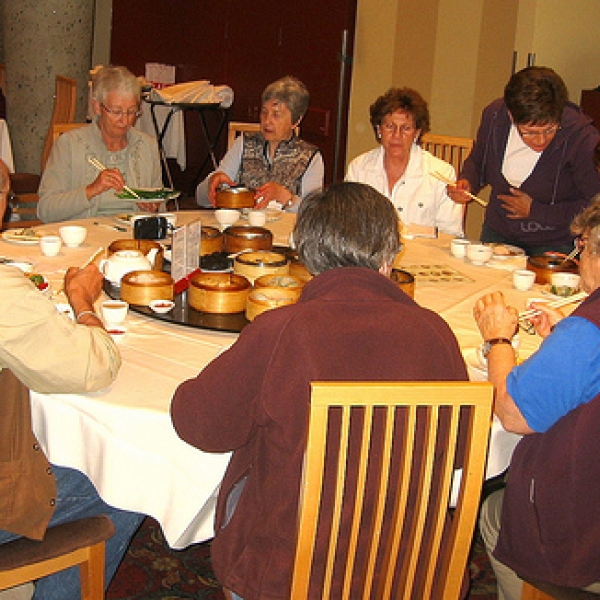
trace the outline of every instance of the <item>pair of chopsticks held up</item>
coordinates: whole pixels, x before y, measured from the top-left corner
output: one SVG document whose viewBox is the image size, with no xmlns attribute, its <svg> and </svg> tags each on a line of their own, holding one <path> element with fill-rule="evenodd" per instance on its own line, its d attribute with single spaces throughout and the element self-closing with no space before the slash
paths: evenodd
<svg viewBox="0 0 600 600">
<path fill-rule="evenodd" d="M 456 182 L 435 171 L 430 173 L 431 176 L 447 185 L 455 186 Z M 471 193 L 466 190 L 459 190 L 464 193 L 470 198 L 482 206 L 486 207 L 488 203 L 487 201 L 478 197 Z"/>
<path fill-rule="evenodd" d="M 82 270 L 89 266 L 104 250 L 104 247 L 99 247 L 79 268 Z M 53 297 L 57 296 L 64 291 L 64 285 L 57 290 L 52 293 Z"/>
<path fill-rule="evenodd" d="M 87 161 L 99 171 L 103 171 L 108 168 L 102 164 L 96 157 L 90 156 Z M 128 186 L 124 184 L 123 188 L 126 192 L 130 194 L 135 198 L 140 199 L 140 196 L 132 189 Z"/>
</svg>

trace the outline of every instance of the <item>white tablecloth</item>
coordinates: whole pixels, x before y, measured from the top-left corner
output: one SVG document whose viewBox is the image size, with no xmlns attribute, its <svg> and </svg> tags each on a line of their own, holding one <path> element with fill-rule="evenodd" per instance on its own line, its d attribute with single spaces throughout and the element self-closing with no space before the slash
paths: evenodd
<svg viewBox="0 0 600 600">
<path fill-rule="evenodd" d="M 170 546 L 180 548 L 211 537 L 215 494 L 227 464 L 229 455 L 205 454 L 177 438 L 170 421 L 169 406 L 174 390 L 182 380 L 194 376 L 210 361 L 235 341 L 236 336 L 165 323 L 130 311 L 127 322 L 128 334 L 121 344 L 123 365 L 115 383 L 109 389 L 93 394 L 69 395 L 32 393 L 32 409 L 35 432 L 51 462 L 81 469 L 90 477 L 106 501 L 119 507 L 151 515 L 159 521 Z M 485 292 L 501 289 L 513 305 L 524 309 L 528 297 L 541 294 L 537 288 L 527 293 L 512 289 L 509 270 L 474 266 L 449 254 L 449 236 L 436 240 L 409 240 L 397 263 L 399 267 L 436 266 L 442 274 L 441 278 L 417 276 L 415 300 L 442 315 L 454 330 L 465 356 L 469 356 L 481 340 L 471 312 L 474 300 Z M 79 222 L 88 226 L 88 237 L 82 248 L 63 248 L 58 257 L 43 257 L 37 247 L 17 245 L 0 240 L 0 255 L 33 260 L 38 271 L 46 275 L 53 287 L 59 286 L 66 266 L 82 264 L 100 245 L 106 247 L 112 240 L 132 237 L 130 232 L 123 233 L 94 225 L 92 219 Z M 496 421 L 492 430 L 487 476 L 494 476 L 506 468 L 518 436 L 506 433 Z M 286 245 L 295 216 L 285 213 L 282 220 L 271 224 L 276 244 Z M 537 348 L 539 337 L 522 336 L 521 354 L 525 357 Z M 450 281 L 442 272 L 446 267 L 466 276 L 464 281 Z M 49 224 L 38 228 L 44 232 L 57 232 L 59 224 Z M 199 213 L 177 213 L 180 220 L 196 218 Z M 215 224 L 211 213 L 204 213 L 201 220 L 208 224 Z M 115 224 L 111 218 L 93 219 L 106 224 Z M 481 373 L 470 368 L 472 379 L 481 378 Z"/>
</svg>

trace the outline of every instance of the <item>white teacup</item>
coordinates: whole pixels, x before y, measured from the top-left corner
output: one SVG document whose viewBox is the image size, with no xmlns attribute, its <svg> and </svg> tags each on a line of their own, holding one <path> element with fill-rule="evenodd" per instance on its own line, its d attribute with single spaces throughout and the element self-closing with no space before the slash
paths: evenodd
<svg viewBox="0 0 600 600">
<path fill-rule="evenodd" d="M 129 306 L 127 302 L 119 300 L 109 300 L 102 303 L 101 308 L 103 320 L 108 325 L 117 325 L 123 323 L 127 316 Z"/>
<path fill-rule="evenodd" d="M 55 256 L 59 254 L 62 244 L 62 240 L 60 236 L 54 235 L 46 235 L 41 237 L 39 241 L 41 252 L 46 256 Z"/>
<path fill-rule="evenodd" d="M 469 240 L 461 238 L 456 238 L 451 241 L 450 250 L 451 254 L 457 258 L 465 258 L 467 252 L 467 248 L 470 244 Z"/>
<path fill-rule="evenodd" d="M 256 226 L 261 227 L 265 225 L 266 221 L 266 212 L 259 210 L 251 210 L 248 214 L 248 221 L 251 226 Z"/>
<path fill-rule="evenodd" d="M 512 278 L 513 284 L 516 289 L 520 291 L 525 291 L 529 290 L 533 286 L 535 279 L 536 275 L 534 271 L 529 270 L 525 269 L 518 269 L 513 271 Z"/>
<path fill-rule="evenodd" d="M 475 265 L 483 265 L 491 259 L 493 255 L 493 247 L 482 244 L 478 244 L 472 243 L 466 247 L 466 255 L 469 260 Z"/>
</svg>

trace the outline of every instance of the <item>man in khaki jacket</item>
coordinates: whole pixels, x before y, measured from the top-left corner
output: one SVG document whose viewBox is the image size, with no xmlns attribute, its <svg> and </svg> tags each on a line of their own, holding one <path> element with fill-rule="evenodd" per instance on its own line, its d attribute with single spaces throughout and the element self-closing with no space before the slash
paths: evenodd
<svg viewBox="0 0 600 600">
<path fill-rule="evenodd" d="M 94 310 L 94 303 L 101 293 L 102 277 L 95 264 L 82 269 L 70 268 L 65 277 L 65 291 L 75 315 L 75 321 L 57 311 L 53 303 L 38 290 L 17 268 L 0 264 L 0 415 L 0 544 L 20 536 L 41 540 L 48 526 L 103 513 L 108 515 L 115 525 L 116 533 L 107 543 L 106 584 L 110 582 L 143 516 L 115 509 L 104 503 L 87 477 L 76 470 L 50 465 L 32 432 L 28 388 L 39 392 L 72 393 L 100 390 L 115 380 L 121 363 L 120 353 Z M 38 580 L 33 599 L 54 600 L 80 597 L 79 573 L 75 568 Z M 4 214 L 6 206 L 7 185 L 2 185 L 0 196 L 0 216 Z M 8 177 L 3 162 L 0 166 L 0 179 Z"/>
</svg>

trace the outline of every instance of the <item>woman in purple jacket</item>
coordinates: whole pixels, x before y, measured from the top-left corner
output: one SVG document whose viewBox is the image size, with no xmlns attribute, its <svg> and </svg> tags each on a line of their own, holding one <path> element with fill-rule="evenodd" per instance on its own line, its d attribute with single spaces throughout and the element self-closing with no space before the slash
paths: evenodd
<svg viewBox="0 0 600 600">
<path fill-rule="evenodd" d="M 594 161 L 594 152 L 599 140 L 598 132 L 577 106 L 569 102 L 567 88 L 558 74 L 546 67 L 527 67 L 513 75 L 506 86 L 503 99 L 496 100 L 484 109 L 474 148 L 465 162 L 456 185 L 449 187 L 449 194 L 455 202 L 465 203 L 470 200 L 464 191 L 476 193 L 487 184 L 491 186 L 490 201 L 487 208 L 480 238 L 485 242 L 514 244 L 522 248 L 530 255 L 538 255 L 548 251 L 569 252 L 573 249 L 573 238 L 569 228 L 574 216 L 585 208 L 592 197 L 600 191 L 600 175 Z"/>
</svg>

